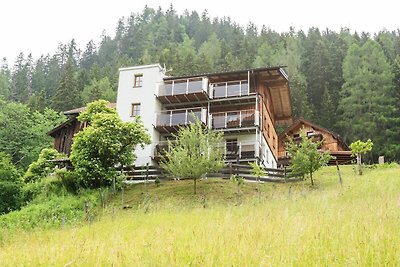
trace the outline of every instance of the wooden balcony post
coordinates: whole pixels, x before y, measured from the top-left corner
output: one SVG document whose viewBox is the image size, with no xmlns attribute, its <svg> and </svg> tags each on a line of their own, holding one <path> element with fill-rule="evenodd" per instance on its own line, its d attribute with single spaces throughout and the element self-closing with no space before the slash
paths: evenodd
<svg viewBox="0 0 400 267">
<path fill-rule="evenodd" d="M 172 110 L 170 112 L 169 121 L 169 125 L 171 128 L 172 124 Z"/>
<path fill-rule="evenodd" d="M 188 123 L 188 119 L 187 121 L 188 115 L 188 111 L 186 108 L 185 113 L 185 125 L 189 124 Z"/>
<path fill-rule="evenodd" d="M 174 81 L 172 81 L 171 92 L 172 97 L 174 94 Z"/>
<path fill-rule="evenodd" d="M 248 95 L 250 95 L 250 71 L 248 71 Z"/>
<path fill-rule="evenodd" d="M 243 126 L 242 125 L 242 112 L 240 109 L 239 114 L 239 127 Z"/>
<path fill-rule="evenodd" d="M 186 94 L 188 94 L 189 84 L 189 79 L 187 79 L 186 84 Z"/>
<path fill-rule="evenodd" d="M 229 96 L 228 95 L 228 86 L 226 81 L 225 86 L 225 97 Z"/>
</svg>

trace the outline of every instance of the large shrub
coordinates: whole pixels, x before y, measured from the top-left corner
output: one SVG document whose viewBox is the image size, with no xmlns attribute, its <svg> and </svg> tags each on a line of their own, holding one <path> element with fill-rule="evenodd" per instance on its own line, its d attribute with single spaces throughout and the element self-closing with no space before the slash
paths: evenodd
<svg viewBox="0 0 400 267">
<path fill-rule="evenodd" d="M 39 156 L 37 161 L 34 162 L 29 165 L 28 169 L 23 178 L 26 183 L 31 182 L 35 182 L 42 179 L 43 178 L 47 177 L 49 174 L 53 172 L 57 164 L 56 162 L 50 161 L 55 159 L 66 158 L 66 155 L 60 153 L 56 150 L 51 148 L 47 148 L 42 150 Z"/>
<path fill-rule="evenodd" d="M 87 123 L 88 126 L 75 135 L 70 158 L 76 172 L 81 178 L 84 185 L 91 188 L 96 188 L 110 185 L 113 179 L 118 175 L 115 166 L 131 164 L 135 158 L 134 150 L 139 145 L 143 146 L 150 143 L 150 138 L 139 118 L 132 122 L 122 122 L 115 110 L 107 107 L 107 101 L 99 100 L 89 104 L 87 109 L 79 115 L 78 120 Z"/>
<path fill-rule="evenodd" d="M 0 214 L 6 213 L 19 208 L 21 203 L 21 185 L 22 185 L 19 174 L 16 168 L 12 163 L 9 155 L 0 152 Z"/>
</svg>

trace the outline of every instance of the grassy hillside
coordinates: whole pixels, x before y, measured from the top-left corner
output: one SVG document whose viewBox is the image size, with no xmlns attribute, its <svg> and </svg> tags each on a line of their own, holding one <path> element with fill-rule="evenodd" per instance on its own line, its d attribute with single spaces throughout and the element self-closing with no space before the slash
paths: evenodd
<svg viewBox="0 0 400 267">
<path fill-rule="evenodd" d="M 400 232 L 398 228 L 400 220 L 400 167 L 369 170 L 362 177 L 354 175 L 352 167 L 343 167 L 344 187 L 340 188 L 335 167 L 326 167 L 317 173 L 318 188 L 309 188 L 308 181 L 294 184 L 262 184 L 260 201 L 254 183 L 246 183 L 242 189 L 241 199 L 237 197 L 237 188 L 232 182 L 221 180 L 206 180 L 199 182 L 198 192 L 206 192 L 206 209 L 202 205 L 202 195 L 192 196 L 192 181 L 179 181 L 163 182 L 159 188 L 153 184 L 133 186 L 111 199 L 100 220 L 88 225 L 49 230 L 33 230 L 29 232 L 5 232 L 0 240 L 0 265 L 9 266 L 64 266 L 211 266 L 286 266 L 385 265 L 400 266 Z M 121 208 L 128 205 L 128 209 Z"/>
</svg>

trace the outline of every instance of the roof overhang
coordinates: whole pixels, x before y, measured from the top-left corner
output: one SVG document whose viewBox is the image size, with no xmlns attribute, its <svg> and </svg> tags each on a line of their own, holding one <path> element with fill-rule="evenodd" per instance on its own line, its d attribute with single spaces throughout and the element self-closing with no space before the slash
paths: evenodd
<svg viewBox="0 0 400 267">
<path fill-rule="evenodd" d="M 58 132 L 62 129 L 69 126 L 70 124 L 76 120 L 78 119 L 76 117 L 72 117 L 65 122 L 52 129 L 52 130 L 47 133 L 47 135 L 54 137 L 56 137 Z"/>
</svg>

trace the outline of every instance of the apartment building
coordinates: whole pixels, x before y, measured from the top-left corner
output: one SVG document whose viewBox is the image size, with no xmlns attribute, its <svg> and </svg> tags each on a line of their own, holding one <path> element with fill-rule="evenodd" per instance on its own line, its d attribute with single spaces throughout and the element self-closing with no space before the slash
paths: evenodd
<svg viewBox="0 0 400 267">
<path fill-rule="evenodd" d="M 167 139 L 173 139 L 173 133 L 177 132 L 179 128 L 193 122 L 195 116 L 207 127 L 224 132 L 224 148 L 226 161 L 243 162 L 255 161 L 267 167 L 277 167 L 278 151 L 278 140 L 276 129 L 277 125 L 290 125 L 292 121 L 292 111 L 288 77 L 281 67 L 260 68 L 236 71 L 203 74 L 174 77 L 168 76 L 163 68 L 158 64 L 129 67 L 119 69 L 119 79 L 116 109 L 123 121 L 133 121 L 136 116 L 140 116 L 151 137 L 152 143 L 143 149 L 138 148 L 136 152 L 137 158 L 135 165 L 157 165 L 163 153 L 167 147 Z"/>
</svg>

